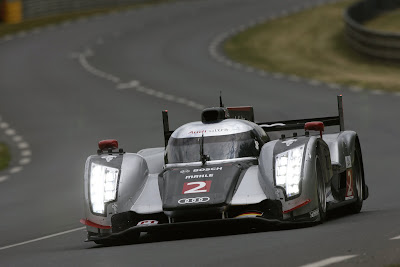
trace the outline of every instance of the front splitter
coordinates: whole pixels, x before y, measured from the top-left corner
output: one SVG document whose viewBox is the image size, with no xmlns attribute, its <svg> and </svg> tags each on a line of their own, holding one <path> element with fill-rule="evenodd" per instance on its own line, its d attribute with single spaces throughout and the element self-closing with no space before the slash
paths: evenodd
<svg viewBox="0 0 400 267">
<path fill-rule="evenodd" d="M 290 227 L 302 226 L 309 225 L 310 222 L 299 221 L 295 222 L 291 221 L 285 221 L 274 219 L 268 219 L 261 217 L 250 217 L 246 218 L 233 218 L 221 219 L 207 220 L 183 222 L 158 224 L 157 225 L 135 226 L 120 232 L 106 235 L 96 236 L 90 236 L 87 241 L 124 240 L 127 236 L 131 236 L 137 233 L 145 232 L 148 233 L 169 231 L 167 232 L 178 231 L 185 231 L 193 229 L 196 229 L 197 232 L 202 231 L 218 229 L 231 230 L 248 228 L 249 229 L 268 229 Z"/>
</svg>

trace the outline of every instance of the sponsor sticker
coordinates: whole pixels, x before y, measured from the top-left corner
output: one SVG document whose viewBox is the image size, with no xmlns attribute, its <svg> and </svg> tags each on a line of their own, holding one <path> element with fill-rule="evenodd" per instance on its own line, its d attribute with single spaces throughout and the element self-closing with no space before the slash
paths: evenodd
<svg viewBox="0 0 400 267">
<path fill-rule="evenodd" d="M 223 169 L 223 167 L 210 167 L 212 168 L 207 168 L 193 169 L 193 172 L 202 172 L 215 171 L 219 171 Z"/>
<path fill-rule="evenodd" d="M 242 214 L 241 214 L 235 217 L 236 218 L 247 218 L 258 217 L 263 215 L 263 213 L 259 212 L 247 212 Z"/>
<path fill-rule="evenodd" d="M 345 156 L 346 166 L 347 169 L 352 167 L 352 165 L 351 156 Z"/>
<path fill-rule="evenodd" d="M 291 139 L 289 140 L 281 142 L 286 144 L 286 146 L 289 146 L 298 140 L 296 139 Z"/>
<path fill-rule="evenodd" d="M 104 156 L 100 158 L 107 160 L 105 161 L 109 162 L 111 161 L 115 158 L 117 158 L 117 156 L 109 155 L 108 156 Z"/>
<path fill-rule="evenodd" d="M 188 175 L 184 178 L 186 179 L 190 179 L 205 178 L 211 178 L 215 175 L 213 174 L 202 174 L 200 175 Z"/>
<path fill-rule="evenodd" d="M 220 171 L 224 168 L 222 167 L 211 167 L 207 168 L 203 168 L 195 169 L 192 170 L 193 173 L 202 172 L 219 171 Z M 183 174 L 187 174 L 191 172 L 191 170 L 187 169 L 180 170 L 180 173 Z"/>
<path fill-rule="evenodd" d="M 183 205 L 184 204 L 190 204 L 201 203 L 205 203 L 211 200 L 210 199 L 209 197 L 196 197 L 194 198 L 183 198 L 178 200 L 178 203 Z"/>
<path fill-rule="evenodd" d="M 225 128 L 220 128 L 222 129 L 215 129 L 201 130 L 189 131 L 188 135 L 189 134 L 196 134 L 213 133 L 218 133 L 229 132 L 229 129 Z"/>
<path fill-rule="evenodd" d="M 116 212 L 117 214 L 118 208 L 118 207 L 117 203 L 113 203 L 112 206 L 111 206 L 115 214 Z"/>
<path fill-rule="evenodd" d="M 204 181 L 188 182 L 184 183 L 183 187 L 182 194 L 201 193 L 206 193 L 210 191 L 211 183 L 213 181 L 209 180 L 208 181 Z"/>
<path fill-rule="evenodd" d="M 308 214 L 310 214 L 310 218 L 313 218 L 319 215 L 319 209 L 316 209 L 312 211 Z"/>
<path fill-rule="evenodd" d="M 158 221 L 156 220 L 145 220 L 138 222 L 137 226 L 142 226 L 153 225 L 158 224 Z"/>
<path fill-rule="evenodd" d="M 345 200 L 353 199 L 354 198 L 353 183 L 353 175 L 352 170 L 351 168 L 346 170 L 346 193 Z"/>
</svg>

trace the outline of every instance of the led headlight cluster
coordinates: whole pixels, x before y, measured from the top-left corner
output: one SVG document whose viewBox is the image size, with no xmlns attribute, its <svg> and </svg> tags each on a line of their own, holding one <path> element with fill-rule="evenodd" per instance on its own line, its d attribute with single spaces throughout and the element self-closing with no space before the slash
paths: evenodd
<svg viewBox="0 0 400 267">
<path fill-rule="evenodd" d="M 93 212 L 96 213 L 104 214 L 105 210 L 105 203 L 112 201 L 116 199 L 117 184 L 118 180 L 119 169 L 93 163 L 91 164 L 90 183 L 90 197 L 92 209 Z"/>
<path fill-rule="evenodd" d="M 298 147 L 284 152 L 276 155 L 275 160 L 275 173 L 276 185 L 284 188 L 288 197 L 298 194 L 300 191 L 300 185 L 302 164 L 304 145 Z"/>
</svg>

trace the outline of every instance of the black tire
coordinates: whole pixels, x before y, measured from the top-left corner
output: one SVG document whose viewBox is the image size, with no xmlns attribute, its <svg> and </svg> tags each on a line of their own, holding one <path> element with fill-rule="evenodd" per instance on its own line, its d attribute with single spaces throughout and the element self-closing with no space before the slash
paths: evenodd
<svg viewBox="0 0 400 267">
<path fill-rule="evenodd" d="M 326 211 L 327 207 L 326 202 L 326 187 L 322 171 L 321 163 L 320 162 L 319 157 L 317 157 L 316 160 L 316 180 L 317 178 L 316 185 L 316 191 L 318 202 L 319 214 L 319 218 L 318 223 L 323 223 L 326 219 Z"/>
<path fill-rule="evenodd" d="M 360 146 L 358 142 L 356 142 L 355 155 L 353 167 L 353 174 L 354 184 L 353 189 L 356 195 L 356 202 L 351 203 L 347 206 L 348 210 L 352 213 L 358 213 L 361 211 L 363 203 L 364 193 L 364 178 L 363 165 Z"/>
</svg>

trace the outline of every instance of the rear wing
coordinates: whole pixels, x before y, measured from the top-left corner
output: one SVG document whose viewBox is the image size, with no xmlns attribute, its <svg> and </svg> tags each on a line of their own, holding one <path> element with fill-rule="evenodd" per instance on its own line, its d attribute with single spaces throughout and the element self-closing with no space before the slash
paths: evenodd
<svg viewBox="0 0 400 267">
<path fill-rule="evenodd" d="M 338 112 L 338 116 L 326 117 L 311 118 L 307 119 L 291 120 L 283 121 L 261 122 L 256 123 L 263 128 L 266 132 L 281 131 L 301 129 L 305 129 L 304 128 L 305 123 L 315 121 L 319 121 L 324 123 L 324 126 L 340 126 L 340 131 L 344 131 L 344 117 L 343 112 L 342 95 L 337 95 Z"/>
</svg>

